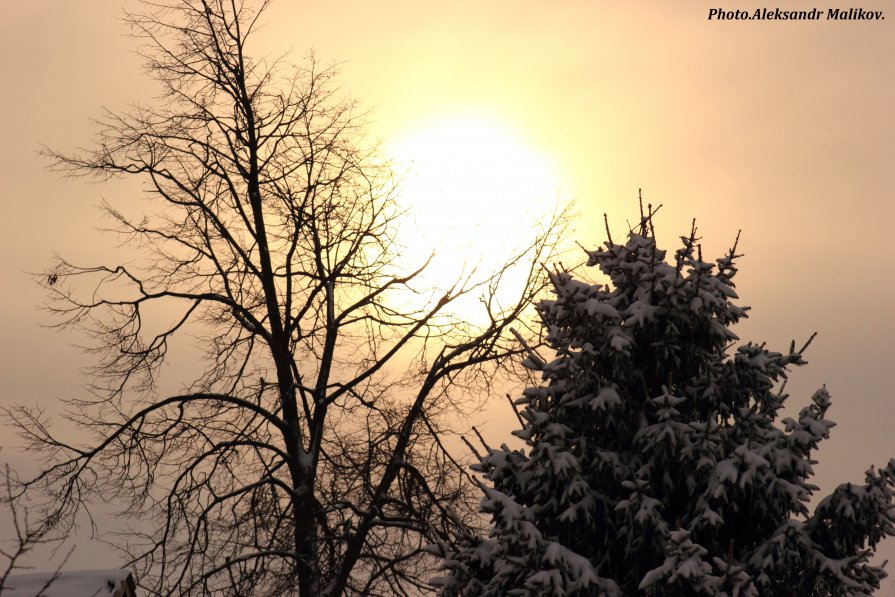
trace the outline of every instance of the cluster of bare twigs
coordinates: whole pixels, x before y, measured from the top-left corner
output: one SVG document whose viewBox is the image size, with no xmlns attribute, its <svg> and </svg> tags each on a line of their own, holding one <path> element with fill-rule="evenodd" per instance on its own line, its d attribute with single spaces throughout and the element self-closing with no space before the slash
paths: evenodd
<svg viewBox="0 0 895 597">
<path fill-rule="evenodd" d="M 19 484 L 19 480 L 15 478 L 8 464 L 4 467 L 4 477 L 3 482 L 5 493 L 0 500 L 8 509 L 15 537 L 6 541 L 0 549 L 0 557 L 5 558 L 5 566 L 0 569 L 0 594 L 12 585 L 12 575 L 16 572 L 30 569 L 23 561 L 36 548 L 49 545 L 59 546 L 63 538 L 54 532 L 52 521 L 43 519 L 32 524 L 27 508 L 23 508 L 18 502 L 15 489 Z M 37 593 L 41 594 L 53 584 L 73 551 L 73 546 L 65 555 L 53 574 L 47 575 L 47 580 Z"/>
</svg>

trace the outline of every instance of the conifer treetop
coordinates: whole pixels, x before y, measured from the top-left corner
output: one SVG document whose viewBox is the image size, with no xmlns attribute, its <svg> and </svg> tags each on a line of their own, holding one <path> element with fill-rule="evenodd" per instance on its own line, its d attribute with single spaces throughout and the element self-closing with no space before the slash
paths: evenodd
<svg viewBox="0 0 895 597">
<path fill-rule="evenodd" d="M 656 244 L 653 207 L 641 205 L 641 218 L 621 244 L 608 237 L 602 247 L 587 252 L 587 267 L 597 267 L 609 283 L 586 282 L 577 272 L 558 268 L 550 273 L 554 296 L 537 304 L 551 359 L 529 355 L 524 364 L 542 375 L 542 383 L 526 389 L 516 402 L 523 425 L 514 434 L 525 442 L 525 449 L 487 449 L 473 468 L 485 478 L 481 508 L 491 521 L 486 536 L 469 537 L 462 546 L 440 546 L 447 575 L 433 580 L 442 595 L 788 595 L 871 595 L 885 576 L 883 566 L 870 563 L 876 544 L 893 533 L 895 462 L 868 470 L 864 485 L 842 484 L 810 511 L 809 504 L 818 488 L 811 483 L 815 450 L 835 424 L 826 418 L 831 398 L 825 387 L 817 391 L 796 418 L 780 417 L 787 400 L 784 385 L 791 368 L 805 364 L 803 356 L 814 335 L 800 347 L 777 353 L 762 343 L 742 341 L 730 328 L 747 315 L 735 289 L 738 236 L 729 251 L 713 262 L 704 261 L 695 223 L 671 257 Z"/>
</svg>

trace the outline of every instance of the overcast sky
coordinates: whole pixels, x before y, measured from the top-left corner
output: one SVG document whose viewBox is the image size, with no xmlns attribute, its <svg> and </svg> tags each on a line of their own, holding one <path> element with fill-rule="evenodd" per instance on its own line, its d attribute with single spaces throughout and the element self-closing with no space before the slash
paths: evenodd
<svg viewBox="0 0 895 597">
<path fill-rule="evenodd" d="M 751 318 L 734 330 L 744 339 L 764 341 L 782 350 L 818 331 L 819 335 L 790 383 L 792 413 L 806 404 L 812 391 L 825 383 L 834 398 L 830 417 L 839 424 L 820 452 L 817 481 L 825 493 L 842 481 L 860 481 L 867 466 L 895 457 L 892 376 L 893 363 L 892 224 L 895 213 L 895 8 L 889 1 L 867 0 L 864 9 L 887 11 L 885 20 L 870 22 L 708 21 L 709 3 L 701 1 L 511 0 L 401 0 L 306 2 L 282 0 L 271 8 L 257 50 L 263 53 L 293 49 L 298 58 L 312 47 L 323 62 L 342 62 L 340 87 L 371 111 L 372 131 L 384 140 L 405 136 L 438 120 L 470 118 L 498 122 L 548 159 L 564 195 L 575 196 L 580 213 L 575 238 L 587 247 L 603 242 L 603 212 L 620 235 L 635 215 L 638 187 L 649 201 L 664 204 L 656 225 L 660 241 L 670 249 L 695 216 L 708 254 L 720 254 L 742 228 L 738 289 L 743 303 L 752 307 Z M 44 298 L 27 273 L 47 267 L 54 252 L 77 259 L 108 259 L 115 239 L 99 234 L 96 205 L 103 196 L 115 202 L 132 202 L 133 187 L 63 180 L 36 154 L 43 143 L 62 150 L 90 144 L 91 118 L 134 101 L 150 101 L 155 88 L 143 76 L 122 22 L 120 0 L 7 2 L 0 17 L 0 188 L 5 228 L 0 238 L 0 339 L 0 403 L 24 402 L 51 405 L 56 397 L 78 395 L 83 381 L 77 369 L 88 361 L 72 345 L 75 337 L 40 327 L 47 317 L 35 308 Z M 781 9 L 813 8 L 809 2 L 780 0 Z M 6 449 L 1 457 L 26 466 L 27 458 Z M 881 553 L 895 562 L 895 543 L 888 543 Z M 895 596 L 895 584 L 887 579 L 882 594 Z M 744 0 L 741 9 L 766 5 Z M 818 8 L 849 8 L 848 2 Z"/>
</svg>

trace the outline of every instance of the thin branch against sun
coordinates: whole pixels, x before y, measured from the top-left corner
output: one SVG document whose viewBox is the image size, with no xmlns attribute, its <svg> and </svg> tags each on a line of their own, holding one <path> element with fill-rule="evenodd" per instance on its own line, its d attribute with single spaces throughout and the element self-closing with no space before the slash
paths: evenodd
<svg viewBox="0 0 895 597">
<path fill-rule="evenodd" d="M 560 181 L 548 157 L 500 122 L 476 117 L 458 116 L 432 122 L 396 138 L 386 145 L 386 151 L 403 175 L 400 199 L 410 215 L 398 233 L 398 242 L 405 247 L 405 258 L 410 264 L 433 255 L 432 262 L 421 278 L 421 283 L 430 288 L 442 288 L 459 278 L 492 272 L 509 258 L 519 256 L 516 266 L 503 273 L 502 292 L 515 293 L 527 278 L 532 256 L 524 251 L 524 239 L 553 219 L 569 201 L 561 196 Z M 472 293 L 454 307 L 454 314 L 473 323 L 486 315 L 486 310 L 477 308 L 479 296 Z"/>
</svg>

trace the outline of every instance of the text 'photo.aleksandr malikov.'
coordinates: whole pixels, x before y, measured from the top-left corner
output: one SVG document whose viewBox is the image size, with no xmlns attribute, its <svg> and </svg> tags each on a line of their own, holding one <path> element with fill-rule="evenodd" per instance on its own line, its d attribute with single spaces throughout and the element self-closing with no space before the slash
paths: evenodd
<svg viewBox="0 0 895 597">
<path fill-rule="evenodd" d="M 720 8 L 711 8 L 708 13 L 708 20 L 803 20 L 872 21 L 880 21 L 886 19 L 882 10 L 866 10 L 862 8 L 830 8 L 826 9 L 816 8 L 809 10 L 783 10 L 779 8 L 760 8 L 753 10 L 727 10 Z"/>
</svg>

